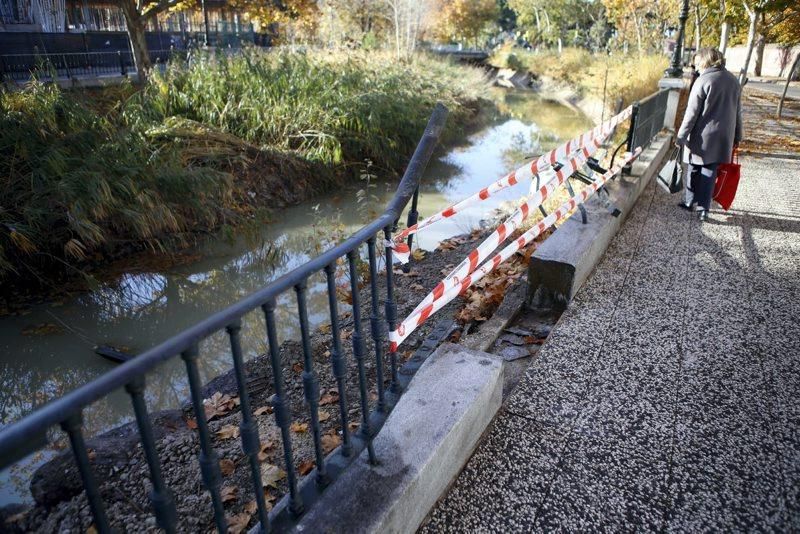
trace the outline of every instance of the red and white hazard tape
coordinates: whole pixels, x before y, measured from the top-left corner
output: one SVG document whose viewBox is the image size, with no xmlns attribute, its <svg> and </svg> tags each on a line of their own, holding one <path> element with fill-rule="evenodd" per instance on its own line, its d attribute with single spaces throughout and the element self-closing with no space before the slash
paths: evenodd
<svg viewBox="0 0 800 534">
<path fill-rule="evenodd" d="M 586 159 L 591 156 L 604 139 L 612 132 L 617 125 L 631 116 L 632 108 L 628 107 L 620 113 L 589 131 L 585 132 L 525 165 L 510 173 L 471 196 L 403 230 L 394 236 L 392 240 L 387 242 L 387 246 L 393 248 L 394 257 L 402 263 L 407 263 L 410 256 L 410 249 L 404 241 L 407 237 L 436 222 L 451 217 L 478 202 L 484 201 L 497 192 L 514 185 L 525 180 L 531 180 L 531 193 L 533 193 L 533 178 L 556 163 L 575 158 L 580 154 Z"/>
<path fill-rule="evenodd" d="M 610 179 L 620 172 L 622 168 L 640 155 L 642 149 L 638 149 L 633 153 L 626 154 L 622 162 L 596 179 L 579 193 L 571 198 L 550 214 L 502 250 L 488 261 L 468 275 L 455 286 L 444 292 L 441 296 L 422 308 L 417 310 L 410 315 L 393 331 L 389 333 L 390 352 L 396 352 L 400 344 L 429 317 L 439 310 L 472 285 L 498 267 L 501 263 L 509 258 L 558 221 L 569 216 L 570 212 L 589 198 Z"/>
</svg>

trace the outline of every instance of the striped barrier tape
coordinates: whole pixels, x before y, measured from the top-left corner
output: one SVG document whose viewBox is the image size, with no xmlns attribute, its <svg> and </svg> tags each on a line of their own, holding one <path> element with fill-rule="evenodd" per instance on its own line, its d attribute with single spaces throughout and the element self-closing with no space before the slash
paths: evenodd
<svg viewBox="0 0 800 534">
<path fill-rule="evenodd" d="M 569 216 L 570 212 L 589 198 L 624 167 L 638 157 L 641 152 L 641 148 L 637 148 L 634 153 L 627 153 L 622 162 L 596 179 L 579 193 L 575 195 L 522 235 L 466 277 L 457 285 L 444 292 L 441 297 L 409 315 L 397 328 L 389 333 L 390 352 L 396 352 L 400 344 L 429 317 L 445 306 L 457 296 L 498 267 L 501 263 L 509 258 L 558 221 Z"/>
<path fill-rule="evenodd" d="M 410 256 L 410 248 L 404 241 L 408 236 L 417 233 L 422 229 L 441 220 L 451 217 L 472 205 L 487 199 L 497 192 L 512 186 L 524 180 L 531 180 L 531 192 L 533 192 L 533 178 L 545 169 L 572 157 L 578 153 L 583 153 L 587 159 L 592 155 L 597 145 L 596 140 L 605 138 L 623 121 L 630 117 L 633 107 L 629 107 L 601 124 L 575 138 L 569 140 L 556 148 L 512 172 L 476 193 L 441 211 L 403 230 L 395 235 L 391 241 L 387 241 L 386 245 L 393 249 L 394 257 L 402 263 L 408 263 Z"/>
<path fill-rule="evenodd" d="M 534 194 L 531 198 L 524 202 L 454 269 L 421 301 L 412 314 L 437 299 L 449 289 L 459 284 L 461 280 L 472 272 L 499 246 L 527 219 L 529 215 L 549 197 L 569 176 L 582 167 L 588 157 L 585 151 L 578 151 L 575 157 L 569 159 L 559 170 L 555 171 L 548 165 L 539 172 L 546 177 L 545 182 Z M 598 138 L 593 140 L 590 146 L 593 146 L 592 153 L 601 145 L 602 141 Z"/>
</svg>

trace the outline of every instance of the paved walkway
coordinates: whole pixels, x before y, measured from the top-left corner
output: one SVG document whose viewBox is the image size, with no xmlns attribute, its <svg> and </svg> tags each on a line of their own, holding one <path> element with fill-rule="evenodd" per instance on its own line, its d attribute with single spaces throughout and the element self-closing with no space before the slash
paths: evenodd
<svg viewBox="0 0 800 534">
<path fill-rule="evenodd" d="M 742 158 L 745 178 L 731 212 L 714 211 L 705 225 L 676 207 L 677 198 L 650 184 L 588 283 L 576 296 L 448 495 L 435 508 L 424 532 L 505 532 L 565 530 L 800 530 L 800 187 L 800 160 Z"/>
</svg>

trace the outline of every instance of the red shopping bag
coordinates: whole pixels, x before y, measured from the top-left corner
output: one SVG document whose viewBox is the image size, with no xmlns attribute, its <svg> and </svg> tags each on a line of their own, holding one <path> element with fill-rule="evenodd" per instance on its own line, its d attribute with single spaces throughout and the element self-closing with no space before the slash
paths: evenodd
<svg viewBox="0 0 800 534">
<path fill-rule="evenodd" d="M 740 179 L 741 166 L 738 160 L 738 151 L 734 150 L 730 163 L 724 163 L 719 165 L 713 195 L 713 199 L 722 206 L 725 211 L 729 210 L 734 200 Z"/>
</svg>

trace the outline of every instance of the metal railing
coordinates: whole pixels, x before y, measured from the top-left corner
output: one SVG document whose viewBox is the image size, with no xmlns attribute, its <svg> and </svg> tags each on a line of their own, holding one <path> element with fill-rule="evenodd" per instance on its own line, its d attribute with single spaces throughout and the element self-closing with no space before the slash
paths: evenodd
<svg viewBox="0 0 800 534">
<path fill-rule="evenodd" d="M 626 143 L 629 152 L 638 147 L 647 148 L 654 138 L 664 127 L 669 90 L 660 90 L 633 104 L 631 119 L 631 124 Z"/>
<path fill-rule="evenodd" d="M 90 52 L 9 54 L 0 55 L 0 80 L 25 81 L 35 76 L 44 79 L 68 79 L 81 76 L 125 76 L 136 72 L 132 52 L 128 51 Z M 160 65 L 175 57 L 186 58 L 188 50 L 166 49 L 148 51 L 152 65 Z"/>
<path fill-rule="evenodd" d="M 185 365 L 200 445 L 199 461 L 203 484 L 211 496 L 215 525 L 219 532 L 228 531 L 221 495 L 221 474 L 204 409 L 198 361 L 201 357 L 200 342 L 223 330 L 227 333 L 240 402 L 241 417 L 240 432 L 242 448 L 249 464 L 260 524 L 263 531 L 284 529 L 299 518 L 346 466 L 366 448 L 370 461 L 377 461 L 371 442 L 420 363 L 409 361 L 399 374 L 396 355 L 388 355 L 389 386 L 384 386 L 386 333 L 396 327 L 396 304 L 394 292 L 392 248 L 385 248 L 385 298 L 383 316 L 379 306 L 378 238 L 388 240 L 409 200 L 418 196 L 420 178 L 431 157 L 446 121 L 447 109 L 437 104 L 394 196 L 381 215 L 335 247 L 276 280 L 269 285 L 81 387 L 48 404 L 0 431 L 0 470 L 48 444 L 48 430 L 58 425 L 67 434 L 97 531 L 110 532 L 110 523 L 91 465 L 82 429 L 82 413 L 86 407 L 123 387 L 130 398 L 152 484 L 149 497 L 158 526 L 168 532 L 176 531 L 177 513 L 171 490 L 165 485 L 151 421 L 145 401 L 146 375 L 166 360 L 180 357 Z M 265 500 L 259 465 L 260 435 L 251 410 L 240 334 L 243 315 L 260 310 L 264 314 L 270 366 L 273 375 L 271 404 L 280 435 L 289 491 L 271 513 Z M 295 292 L 303 358 L 302 387 L 310 418 L 316 467 L 300 485 L 290 431 L 292 420 L 284 380 L 275 318 L 276 298 L 287 292 Z M 321 441 L 321 427 L 318 414 L 320 392 L 312 355 L 306 298 L 308 278 L 323 271 L 326 279 L 332 339 L 330 361 L 337 386 L 342 444 L 326 458 Z M 347 370 L 341 341 L 336 288 L 336 264 L 344 259 L 349 272 L 353 319 L 352 350 L 357 369 L 361 422 L 356 432 L 348 428 Z M 377 399 L 371 412 L 364 361 L 367 356 L 360 309 L 358 260 L 366 248 L 369 266 L 369 325 L 374 343 Z"/>
</svg>

